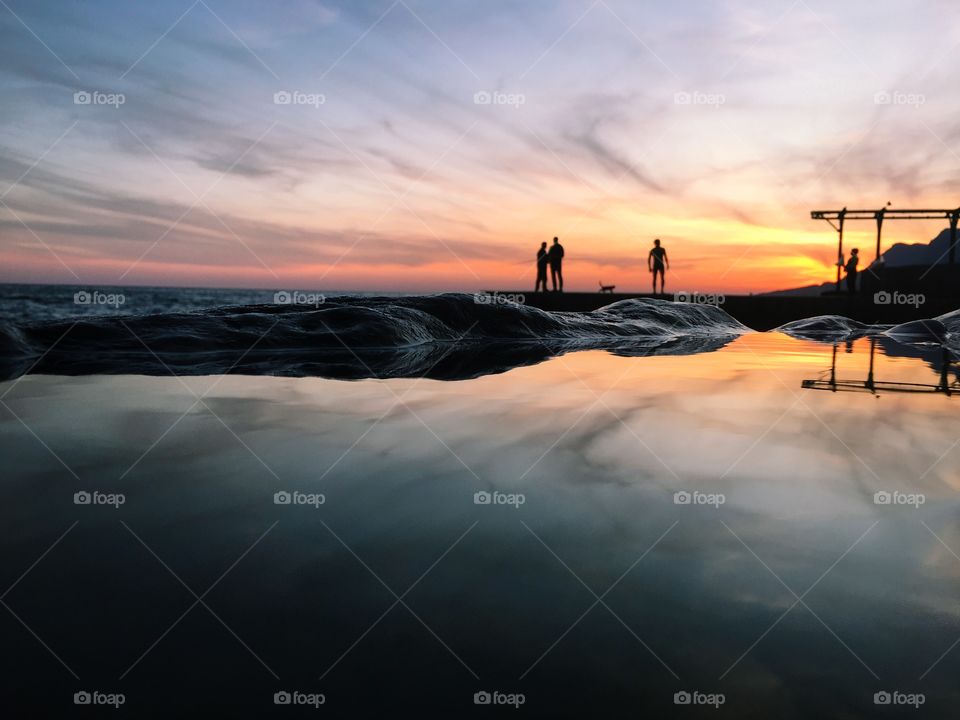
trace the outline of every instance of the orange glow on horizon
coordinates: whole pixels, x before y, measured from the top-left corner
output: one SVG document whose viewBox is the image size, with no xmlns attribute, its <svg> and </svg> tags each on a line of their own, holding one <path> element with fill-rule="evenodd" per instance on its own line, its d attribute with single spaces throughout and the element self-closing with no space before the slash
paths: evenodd
<svg viewBox="0 0 960 720">
<path fill-rule="evenodd" d="M 535 277 L 534 258 L 540 240 L 532 233 L 521 236 L 503 234 L 496 244 L 485 244 L 481 238 L 437 242 L 437 237 L 426 239 L 434 248 L 407 262 L 370 262 L 370 253 L 390 248 L 389 240 L 345 237 L 345 249 L 328 262 L 310 261 L 313 245 L 303 242 L 304 260 L 289 257 L 289 247 L 279 256 L 256 244 L 249 250 L 232 237 L 221 238 L 219 252 L 207 260 L 177 261 L 161 243 L 137 262 L 142 249 L 128 257 L 102 257 L 58 243 L 50 245 L 63 264 L 46 248 L 26 236 L 9 255 L 4 269 L 17 268 L 17 278 L 0 273 L 0 281 L 116 285 L 151 285 L 401 291 L 406 292 L 504 290 L 531 291 Z M 658 226 L 672 265 L 667 274 L 667 291 L 722 292 L 728 294 L 759 293 L 835 281 L 836 234 L 828 229 L 797 230 L 748 224 L 737 220 L 637 215 L 627 222 L 605 223 L 609 232 L 600 234 L 597 227 L 575 228 L 560 238 L 566 250 L 564 265 L 565 290 L 595 292 L 598 283 L 615 284 L 618 292 L 649 292 L 651 279 L 646 265 L 652 234 L 627 232 L 630 226 L 641 228 Z M 873 236 L 866 230 L 847 233 L 847 246 L 860 245 L 865 258 L 872 259 Z M 502 259 L 458 254 L 458 248 L 502 251 Z"/>
</svg>

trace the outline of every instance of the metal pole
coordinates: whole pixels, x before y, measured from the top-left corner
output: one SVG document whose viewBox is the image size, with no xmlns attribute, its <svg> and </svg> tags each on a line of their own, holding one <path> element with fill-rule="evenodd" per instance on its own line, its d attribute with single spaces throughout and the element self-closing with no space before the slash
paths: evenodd
<svg viewBox="0 0 960 720">
<path fill-rule="evenodd" d="M 949 249 L 949 262 L 952 266 L 955 262 L 955 252 L 957 236 L 957 230 L 958 220 L 960 220 L 960 209 L 958 209 L 953 211 L 950 217 L 950 225 L 951 233 Z"/>
<path fill-rule="evenodd" d="M 830 385 L 835 393 L 836 389 L 836 367 L 837 347 L 837 343 L 834 341 L 832 351 L 832 356 L 830 376 Z"/>
<path fill-rule="evenodd" d="M 838 217 L 839 222 L 838 233 L 839 240 L 838 243 L 837 270 L 836 285 L 837 283 L 837 293 L 841 292 L 841 267 L 843 263 L 843 231 L 846 208 L 845 208 L 839 212 Z"/>
<path fill-rule="evenodd" d="M 942 351 L 940 386 L 938 389 L 950 396 L 949 371 L 950 363 L 949 358 L 949 354 L 945 347 Z"/>
<path fill-rule="evenodd" d="M 880 256 L 881 238 L 881 233 L 883 221 L 886 210 L 885 208 L 877 212 L 875 216 L 877 224 L 876 253 L 875 260 L 879 260 Z"/>
</svg>

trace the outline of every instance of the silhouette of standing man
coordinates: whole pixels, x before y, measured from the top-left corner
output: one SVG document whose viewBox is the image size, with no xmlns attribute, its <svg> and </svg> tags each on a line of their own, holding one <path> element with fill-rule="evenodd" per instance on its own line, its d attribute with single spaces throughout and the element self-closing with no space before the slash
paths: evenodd
<svg viewBox="0 0 960 720">
<path fill-rule="evenodd" d="M 665 267 L 669 269 L 669 262 L 665 248 L 662 247 L 659 239 L 654 239 L 654 246 L 650 251 L 648 257 L 648 269 L 653 275 L 653 295 L 657 294 L 657 275 L 659 272 L 660 278 L 661 293 L 665 292 L 664 291 Z"/>
<path fill-rule="evenodd" d="M 858 248 L 853 248 L 851 251 L 851 255 L 845 266 L 846 274 L 846 281 L 848 293 L 853 294 L 856 292 L 856 288 L 858 272 L 857 266 L 859 261 L 858 252 Z"/>
<path fill-rule="evenodd" d="M 536 256 L 537 275 L 536 277 L 535 292 L 542 290 L 542 291 L 547 292 L 547 266 L 548 262 L 547 243 L 542 242 Z"/>
<path fill-rule="evenodd" d="M 557 237 L 553 237 L 553 245 L 549 248 L 548 257 L 551 273 L 552 286 L 554 291 L 558 291 L 558 278 L 559 280 L 559 291 L 563 292 L 562 264 L 562 260 L 564 256 L 564 250 Z"/>
</svg>

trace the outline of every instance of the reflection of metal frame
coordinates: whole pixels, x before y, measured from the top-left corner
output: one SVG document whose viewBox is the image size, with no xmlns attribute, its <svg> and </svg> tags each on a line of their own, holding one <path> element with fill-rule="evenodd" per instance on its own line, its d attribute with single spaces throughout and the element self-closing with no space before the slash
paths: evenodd
<svg viewBox="0 0 960 720">
<path fill-rule="evenodd" d="M 940 378 L 938 384 L 880 381 L 874 380 L 874 360 L 876 345 L 876 338 L 870 338 L 870 359 L 867 379 L 863 381 L 838 380 L 836 374 L 837 355 L 838 343 L 833 343 L 831 366 L 828 379 L 808 379 L 802 380 L 801 388 L 807 389 L 849 392 L 867 392 L 877 396 L 882 392 L 915 393 L 941 393 L 949 396 L 960 392 L 960 379 L 950 382 L 949 373 L 951 367 L 960 369 L 960 365 L 944 347 L 940 373 Z"/>
</svg>

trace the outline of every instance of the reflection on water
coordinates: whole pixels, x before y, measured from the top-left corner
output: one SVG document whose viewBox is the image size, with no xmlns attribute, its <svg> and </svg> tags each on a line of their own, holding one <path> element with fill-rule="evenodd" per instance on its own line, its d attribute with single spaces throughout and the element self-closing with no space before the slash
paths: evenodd
<svg viewBox="0 0 960 720">
<path fill-rule="evenodd" d="M 325 693 L 327 715 L 362 716 L 369 710 L 490 714 L 472 703 L 477 691 L 523 693 L 531 715 L 672 716 L 677 691 L 724 694 L 717 717 L 874 717 L 876 692 L 925 693 L 924 716 L 951 717 L 957 706 L 960 564 L 956 408 L 951 397 L 879 392 L 880 382 L 942 384 L 945 367 L 955 388 L 956 366 L 861 339 L 844 348 L 754 333 L 715 353 L 682 357 L 621 357 L 597 351 L 569 354 L 535 366 L 461 382 L 410 379 L 348 382 L 310 378 L 241 377 L 27 376 L 2 384 L 3 531 L 0 552 L 5 605 L 3 692 L 54 712 L 68 712 L 77 689 L 120 691 L 137 717 L 189 706 L 253 715 L 270 713 L 276 690 Z M 872 377 L 875 394 L 807 393 L 800 384 L 837 362 L 833 379 Z M 74 492 L 123 493 L 121 506 L 74 504 Z M 274 504 L 275 492 L 303 492 L 292 504 Z"/>
<path fill-rule="evenodd" d="M 833 343 L 829 373 L 823 373 L 820 377 L 803 380 L 802 387 L 808 389 L 849 392 L 867 392 L 875 395 L 881 393 L 939 393 L 950 395 L 957 393 L 960 388 L 960 363 L 946 347 L 922 348 L 905 346 L 891 339 L 869 337 L 869 365 L 866 377 L 861 380 L 846 380 L 838 379 L 837 370 L 837 359 L 839 343 Z M 915 382 L 878 380 L 875 376 L 875 359 L 877 352 L 877 343 L 886 340 L 885 354 L 892 356 L 919 357 L 926 360 L 938 375 L 937 382 Z M 848 354 L 853 351 L 853 341 L 846 341 L 843 346 Z"/>
</svg>

